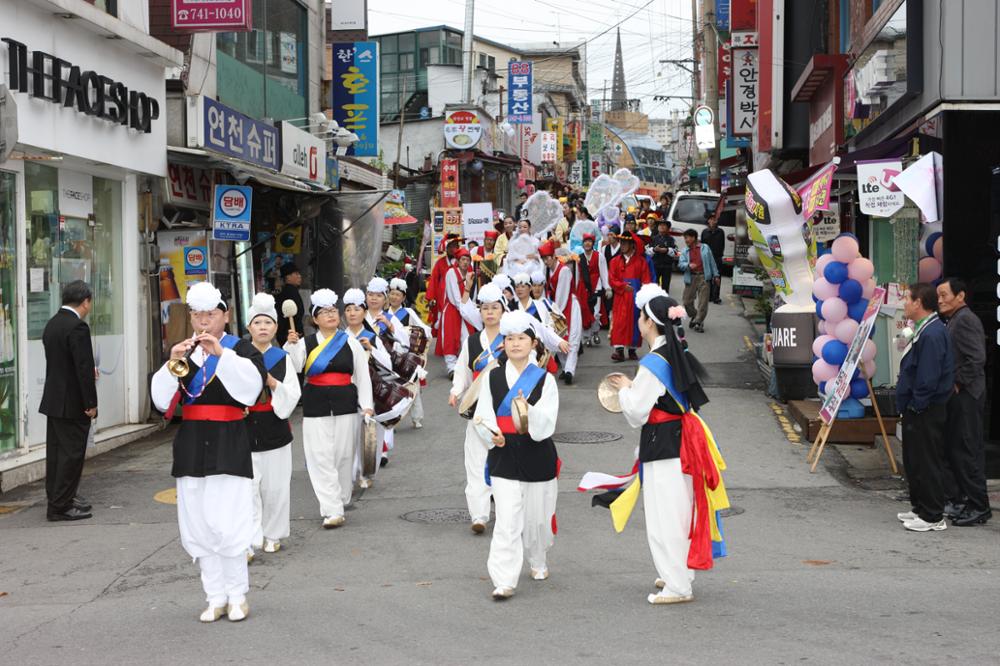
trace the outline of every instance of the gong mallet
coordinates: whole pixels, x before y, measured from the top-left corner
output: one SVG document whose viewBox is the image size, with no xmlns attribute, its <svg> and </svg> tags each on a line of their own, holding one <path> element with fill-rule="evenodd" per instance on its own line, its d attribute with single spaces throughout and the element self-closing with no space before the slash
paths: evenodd
<svg viewBox="0 0 1000 666">
<path fill-rule="evenodd" d="M 295 326 L 294 317 L 298 315 L 298 307 L 294 300 L 289 299 L 282 302 L 282 315 L 288 319 L 291 332 L 297 332 Z"/>
</svg>

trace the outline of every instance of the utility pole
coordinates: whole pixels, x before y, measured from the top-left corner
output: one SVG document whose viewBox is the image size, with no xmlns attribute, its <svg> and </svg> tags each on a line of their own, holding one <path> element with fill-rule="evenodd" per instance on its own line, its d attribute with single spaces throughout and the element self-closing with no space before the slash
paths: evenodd
<svg viewBox="0 0 1000 666">
<path fill-rule="evenodd" d="M 402 74 L 400 76 L 401 84 L 400 82 L 401 91 L 397 100 L 397 105 L 400 114 L 397 141 L 397 151 L 394 178 L 394 188 L 399 189 L 401 151 L 405 118 L 405 106 L 407 101 L 406 94 L 406 76 Z"/>
<path fill-rule="evenodd" d="M 474 26 L 474 11 L 475 0 L 466 0 L 465 11 L 465 18 L 463 40 L 463 103 L 470 104 L 473 102 L 472 93 L 472 80 L 475 69 L 473 60 L 474 56 L 473 48 Z"/>
<path fill-rule="evenodd" d="M 714 114 L 713 131 L 716 146 L 708 151 L 709 156 L 708 189 L 712 191 L 721 192 L 719 114 L 718 65 L 718 54 L 717 37 L 714 24 L 715 20 L 713 0 L 702 0 L 703 32 L 703 39 L 705 58 L 705 103 Z"/>
</svg>

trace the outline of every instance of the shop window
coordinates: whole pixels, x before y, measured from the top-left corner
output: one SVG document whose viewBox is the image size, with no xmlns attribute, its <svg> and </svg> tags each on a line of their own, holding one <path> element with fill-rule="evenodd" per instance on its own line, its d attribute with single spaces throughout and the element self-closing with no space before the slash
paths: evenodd
<svg viewBox="0 0 1000 666">
<path fill-rule="evenodd" d="M 394 54 L 383 54 L 380 59 L 381 71 L 384 73 L 394 73 L 398 71 L 398 56 Z"/>
<path fill-rule="evenodd" d="M 420 47 L 439 47 L 441 40 L 441 34 L 437 31 L 426 31 L 418 34 L 418 43 Z"/>
<path fill-rule="evenodd" d="M 308 109 L 307 13 L 303 7 L 293 0 L 257 0 L 254 5 L 253 30 L 249 32 L 222 32 L 217 35 L 218 65 L 218 93 L 220 101 L 252 117 L 259 118 L 269 117 L 278 120 L 305 116 Z"/>
<path fill-rule="evenodd" d="M 19 386 L 17 370 L 16 267 L 16 196 L 15 191 L 16 177 L 14 173 L 0 171 L 0 453 L 18 447 L 18 431 L 17 424 L 19 393 Z"/>
<path fill-rule="evenodd" d="M 404 53 L 399 56 L 399 67 L 400 71 L 411 71 L 414 69 L 415 57 L 413 53 Z"/>
<path fill-rule="evenodd" d="M 383 36 L 380 41 L 381 52 L 384 54 L 391 53 L 397 53 L 398 40 L 396 35 Z"/>
<path fill-rule="evenodd" d="M 415 44 L 414 35 L 411 33 L 407 33 L 398 35 L 398 51 L 401 53 L 412 53 L 415 49 Z"/>
<path fill-rule="evenodd" d="M 92 310 L 89 320 L 93 336 L 122 334 L 123 330 L 121 257 L 123 253 L 121 234 L 121 182 L 77 174 L 74 188 L 89 195 L 93 212 L 59 210 L 59 171 L 52 167 L 28 162 L 25 167 L 26 208 L 28 215 L 27 241 L 28 269 L 27 327 L 29 340 L 40 340 L 47 321 L 60 306 L 63 286 L 77 279 L 86 281 L 93 291 Z"/>
</svg>

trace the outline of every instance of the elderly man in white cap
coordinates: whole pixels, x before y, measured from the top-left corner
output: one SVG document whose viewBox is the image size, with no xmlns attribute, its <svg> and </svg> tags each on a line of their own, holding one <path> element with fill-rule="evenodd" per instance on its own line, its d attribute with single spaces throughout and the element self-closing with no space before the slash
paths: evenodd
<svg viewBox="0 0 1000 666">
<path fill-rule="evenodd" d="M 287 359 L 288 353 L 273 344 L 278 330 L 278 316 L 273 295 L 258 292 L 254 297 L 247 316 L 249 333 L 254 347 L 261 353 L 266 371 L 265 387 L 259 400 L 249 408 L 247 418 L 253 465 L 254 534 L 252 548 L 262 548 L 267 553 L 277 552 L 281 546 L 281 539 L 288 537 L 290 532 L 290 486 L 292 467 L 291 443 L 293 439 L 292 429 L 288 419 L 299 402 L 301 391 L 298 376 Z"/>
<path fill-rule="evenodd" d="M 525 312 L 519 310 L 502 315 L 500 326 L 507 361 L 489 371 L 483 381 L 474 417 L 476 432 L 488 449 L 487 469 L 494 497 L 496 517 L 488 562 L 488 571 L 494 587 L 493 598 L 498 601 L 511 597 L 518 583 L 526 550 L 532 578 L 539 581 L 548 579 L 547 552 L 553 543 L 556 530 L 555 516 L 559 460 L 552 438 L 558 417 L 559 395 L 556 380 L 532 361 L 532 353 L 536 337 L 536 320 Z M 520 424 L 515 424 L 515 401 L 526 406 L 527 431 L 519 435 Z"/>
<path fill-rule="evenodd" d="M 174 439 L 172 475 L 177 479 L 178 520 L 182 546 L 199 564 L 208 606 L 200 616 L 202 622 L 213 622 L 226 614 L 231 621 L 244 620 L 249 611 L 246 596 L 249 586 L 246 554 L 253 538 L 253 470 L 250 441 L 245 421 L 245 408 L 256 403 L 264 384 L 265 370 L 260 352 L 250 342 L 225 333 L 230 314 L 219 290 L 207 282 L 198 282 L 187 289 L 186 301 L 191 313 L 191 323 L 196 335 L 171 347 L 170 360 L 153 375 L 150 393 L 155 406 L 170 418 L 178 403 L 183 403 L 183 421 Z"/>
<path fill-rule="evenodd" d="M 359 413 L 373 414 L 372 387 L 365 350 L 355 338 L 340 330 L 340 314 L 336 306 L 339 297 L 330 289 L 319 289 L 311 295 L 311 314 L 319 331 L 302 339 L 295 333 L 290 333 L 284 348 L 297 372 L 305 372 L 305 384 L 303 395 L 303 443 L 310 480 L 319 503 L 325 529 L 337 528 L 345 523 L 344 508 L 350 502 L 353 486 L 353 469 L 356 444 L 359 438 Z"/>
</svg>

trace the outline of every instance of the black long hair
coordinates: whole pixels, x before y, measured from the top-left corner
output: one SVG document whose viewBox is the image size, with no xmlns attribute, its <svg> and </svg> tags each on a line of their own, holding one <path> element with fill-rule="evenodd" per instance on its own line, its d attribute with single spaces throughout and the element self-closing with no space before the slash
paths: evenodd
<svg viewBox="0 0 1000 666">
<path fill-rule="evenodd" d="M 650 312 L 655 318 L 654 323 L 659 333 L 665 337 L 667 342 L 662 352 L 672 369 L 674 385 L 677 390 L 687 394 L 690 404 L 696 409 L 709 401 L 699 381 L 708 377 L 706 369 L 689 349 L 680 317 L 672 320 L 669 315 L 671 309 L 679 305 L 671 296 L 658 296 L 648 301 L 643 313 L 648 319 Z"/>
</svg>

